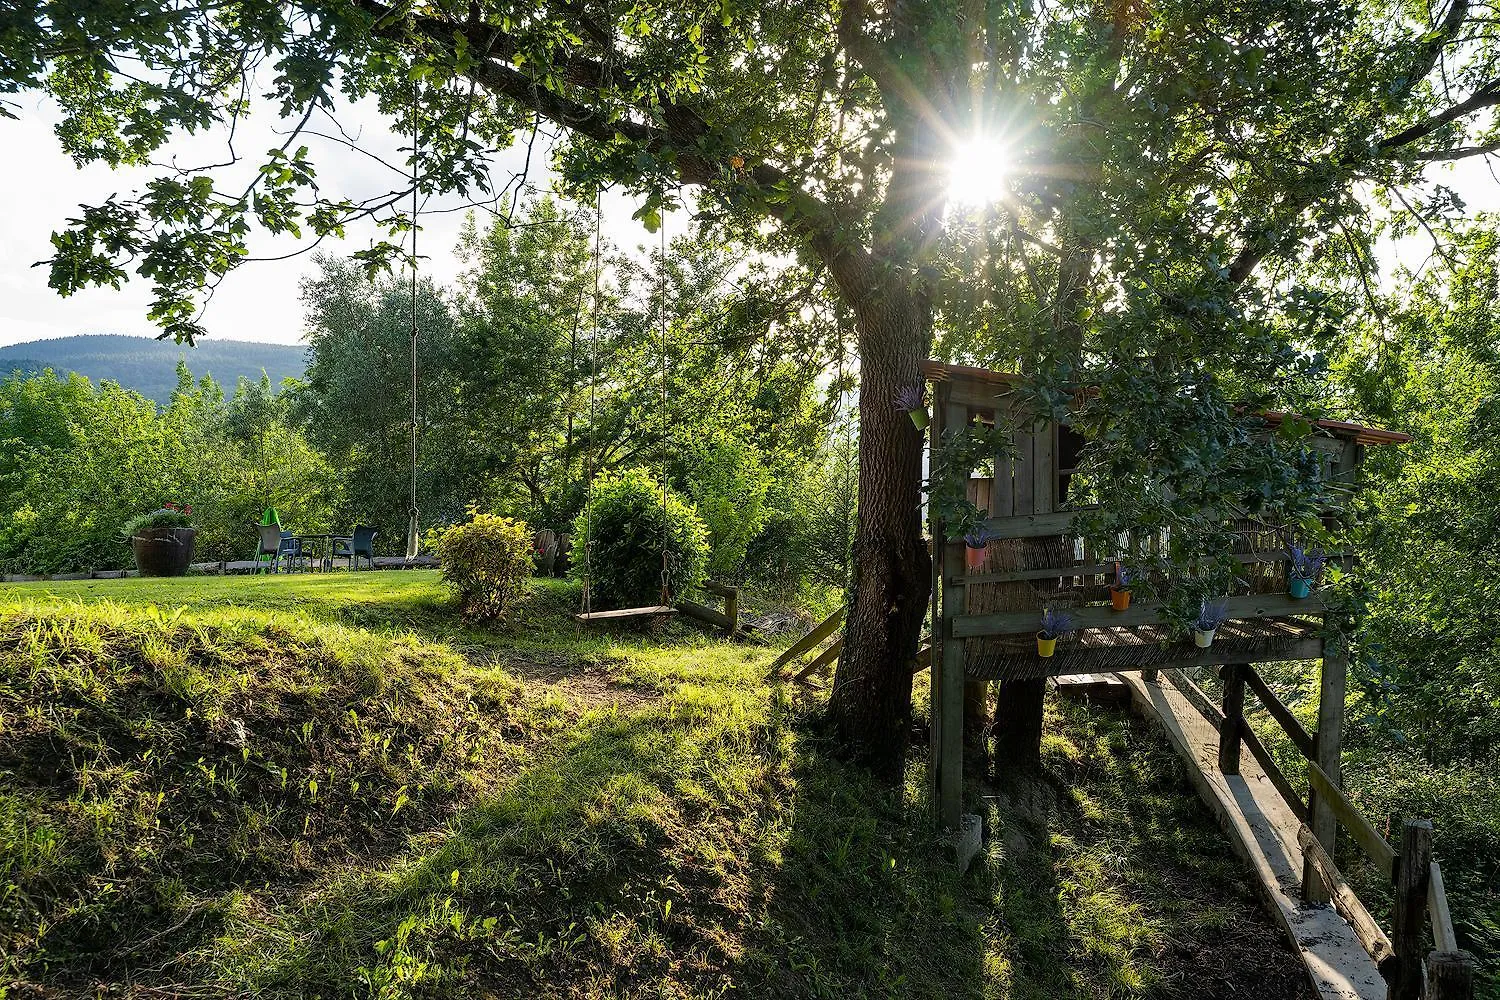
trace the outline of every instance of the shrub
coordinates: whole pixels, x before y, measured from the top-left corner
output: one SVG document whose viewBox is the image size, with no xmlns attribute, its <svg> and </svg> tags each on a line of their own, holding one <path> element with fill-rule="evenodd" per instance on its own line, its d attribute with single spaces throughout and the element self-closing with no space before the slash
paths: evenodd
<svg viewBox="0 0 1500 1000">
<path fill-rule="evenodd" d="M 524 522 L 471 510 L 471 520 L 431 531 L 427 543 L 441 561 L 443 579 L 457 590 L 466 613 L 472 617 L 487 619 L 502 616 L 524 590 L 533 568 L 531 530 Z"/>
<path fill-rule="evenodd" d="M 571 572 L 581 580 L 588 569 L 593 600 L 597 607 L 621 607 L 655 604 L 661 596 L 664 539 L 666 544 L 667 590 L 674 595 L 683 593 L 703 580 L 708 554 L 707 531 L 693 506 L 668 491 L 664 517 L 661 488 L 643 468 L 621 472 L 600 474 L 593 483 L 591 499 L 575 521 L 572 536 L 580 544 L 590 538 L 589 558 L 575 557 Z"/>
<path fill-rule="evenodd" d="M 707 527 L 711 551 L 708 564 L 708 575 L 723 580 L 737 579 L 744 564 L 749 544 L 765 526 L 769 515 L 765 503 L 772 479 L 759 451 L 751 444 L 738 440 L 722 429 L 696 439 L 686 458 L 689 489 L 695 508 Z"/>
</svg>

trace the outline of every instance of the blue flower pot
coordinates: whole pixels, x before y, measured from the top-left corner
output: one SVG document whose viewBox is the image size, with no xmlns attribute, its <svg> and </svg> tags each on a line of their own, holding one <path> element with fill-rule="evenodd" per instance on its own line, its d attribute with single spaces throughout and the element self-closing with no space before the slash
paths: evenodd
<svg viewBox="0 0 1500 1000">
<path fill-rule="evenodd" d="M 1305 599 L 1309 597 L 1312 591 L 1313 585 L 1313 581 L 1305 578 L 1294 577 L 1289 579 L 1288 584 L 1288 593 L 1291 598 L 1296 599 Z"/>
</svg>

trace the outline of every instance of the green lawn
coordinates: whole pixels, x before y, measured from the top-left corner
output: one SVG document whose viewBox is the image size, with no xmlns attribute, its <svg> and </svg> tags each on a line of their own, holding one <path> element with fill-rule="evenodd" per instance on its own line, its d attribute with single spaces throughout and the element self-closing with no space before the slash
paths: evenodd
<svg viewBox="0 0 1500 1000">
<path fill-rule="evenodd" d="M 827 752 L 810 695 L 765 684 L 772 649 L 723 642 L 680 622 L 652 632 L 607 636 L 581 631 L 568 616 L 577 593 L 565 584 L 540 583 L 507 626 L 475 629 L 458 618 L 433 573 L 43 583 L 0 587 L 0 979 L 17 996 L 121 995 L 700 997 L 736 995 L 803 997 L 1305 996 L 1297 970 L 1167 749 L 1141 724 L 1108 710 L 1052 705 L 1043 773 L 972 793 L 990 828 L 987 851 L 964 877 L 952 870 L 927 822 L 920 746 L 902 788 L 883 788 Z"/>
</svg>

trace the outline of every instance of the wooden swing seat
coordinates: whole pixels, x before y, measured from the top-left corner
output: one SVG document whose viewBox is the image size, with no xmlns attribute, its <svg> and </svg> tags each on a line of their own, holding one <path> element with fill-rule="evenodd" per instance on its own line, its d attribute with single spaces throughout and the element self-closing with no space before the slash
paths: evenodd
<svg viewBox="0 0 1500 1000">
<path fill-rule="evenodd" d="M 586 624 L 600 621 L 621 620 L 677 614 L 677 609 L 667 605 L 652 606 L 585 613 L 578 613 L 573 616 L 577 622 Z"/>
</svg>

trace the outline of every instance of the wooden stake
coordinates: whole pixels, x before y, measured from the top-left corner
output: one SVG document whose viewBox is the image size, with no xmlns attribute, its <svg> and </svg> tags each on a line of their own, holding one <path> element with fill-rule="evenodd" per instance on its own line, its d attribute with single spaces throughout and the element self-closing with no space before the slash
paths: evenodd
<svg viewBox="0 0 1500 1000">
<path fill-rule="evenodd" d="M 1473 956 L 1463 951 L 1434 951 L 1427 958 L 1428 1000 L 1474 1000 L 1474 985 L 1475 963 Z"/>
<path fill-rule="evenodd" d="M 1389 982 L 1388 1000 L 1420 1000 L 1423 994 L 1423 940 L 1425 927 L 1432 856 L 1432 823 L 1427 820 L 1407 820 L 1403 826 L 1400 850 L 1397 856 L 1392 924 L 1393 928 L 1392 941 L 1398 960 L 1395 975 Z"/>
</svg>

